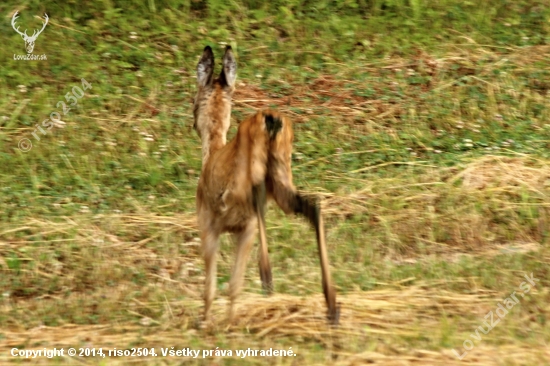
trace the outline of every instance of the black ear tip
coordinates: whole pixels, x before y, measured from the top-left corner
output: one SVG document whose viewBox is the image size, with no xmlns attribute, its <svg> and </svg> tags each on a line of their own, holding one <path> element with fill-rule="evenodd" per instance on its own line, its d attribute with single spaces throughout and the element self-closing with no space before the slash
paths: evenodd
<svg viewBox="0 0 550 366">
<path fill-rule="evenodd" d="M 212 52 L 212 48 L 211 47 L 207 45 L 204 49 L 203 51 L 206 52 Z"/>
<path fill-rule="evenodd" d="M 226 47 L 225 51 L 233 50 L 232 49 L 232 47 L 230 45 L 226 45 Z"/>
</svg>

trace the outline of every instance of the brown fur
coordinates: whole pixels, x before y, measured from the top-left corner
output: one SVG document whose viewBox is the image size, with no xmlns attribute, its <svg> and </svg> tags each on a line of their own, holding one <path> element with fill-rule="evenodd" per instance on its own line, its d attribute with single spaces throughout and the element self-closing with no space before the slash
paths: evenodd
<svg viewBox="0 0 550 366">
<path fill-rule="evenodd" d="M 235 235 L 237 243 L 236 260 L 229 286 L 230 298 L 230 319 L 232 315 L 234 302 L 242 286 L 246 265 L 258 226 L 260 230 L 260 273 L 264 290 L 272 291 L 271 269 L 269 262 L 264 220 L 266 199 L 271 197 L 285 213 L 297 213 L 307 218 L 316 230 L 323 277 L 323 287 L 331 321 L 337 324 L 339 311 L 335 298 L 335 291 L 332 286 L 324 237 L 324 228 L 318 204 L 300 195 L 292 183 L 291 160 L 293 133 L 291 121 L 276 111 L 268 110 L 260 111 L 241 122 L 235 138 L 226 144 L 226 136 L 230 121 L 231 101 L 236 75 L 236 64 L 229 46 L 224 56 L 222 73 L 217 79 L 213 79 L 214 58 L 210 47 L 206 47 L 197 67 L 198 91 L 194 105 L 195 128 L 202 139 L 203 163 L 197 193 L 197 215 L 206 269 L 205 292 L 205 317 L 207 321 L 215 291 L 216 275 L 216 260 L 219 236 L 226 231 Z"/>
</svg>

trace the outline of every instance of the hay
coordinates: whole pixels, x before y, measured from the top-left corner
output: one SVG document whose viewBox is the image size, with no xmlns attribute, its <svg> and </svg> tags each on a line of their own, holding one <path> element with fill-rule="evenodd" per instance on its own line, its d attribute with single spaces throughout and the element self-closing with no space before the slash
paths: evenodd
<svg viewBox="0 0 550 366">
<path fill-rule="evenodd" d="M 450 184 L 462 179 L 462 186 L 466 189 L 472 190 L 493 189 L 499 188 L 504 190 L 519 187 L 524 187 L 543 196 L 547 195 L 543 191 L 550 185 L 550 165 L 541 161 L 523 157 L 513 157 L 489 155 L 475 160 L 469 164 L 466 168 L 449 180 Z"/>
<path fill-rule="evenodd" d="M 550 349 L 543 346 L 502 340 L 500 347 L 481 341 L 461 362 L 453 353 L 451 348 L 436 350 L 409 348 L 397 345 L 388 346 L 394 337 L 434 337 L 434 334 L 424 334 L 425 329 L 437 329 L 442 313 L 447 317 L 473 317 L 479 321 L 486 312 L 494 307 L 494 294 L 485 293 L 473 294 L 461 294 L 437 290 L 437 281 L 411 287 L 365 292 L 356 292 L 340 295 L 338 299 L 342 307 L 339 327 L 329 327 L 324 316 L 325 308 L 323 296 L 317 295 L 305 297 L 276 294 L 270 297 L 244 293 L 237 304 L 235 323 L 228 325 L 225 319 L 227 300 L 218 298 L 213 307 L 213 315 L 218 321 L 219 331 L 243 346 L 259 349 L 276 347 L 275 339 L 290 339 L 296 342 L 292 349 L 299 355 L 310 351 L 299 346 L 305 341 L 313 340 L 324 345 L 336 365 L 378 364 L 383 365 L 427 365 L 444 363 L 452 365 L 498 365 L 500 361 L 510 358 L 519 364 L 531 364 L 537 360 L 548 360 Z M 105 349 L 137 347 L 155 347 L 158 354 L 161 347 L 188 347 L 190 338 L 197 336 L 214 343 L 216 336 L 207 330 L 197 330 L 192 319 L 196 314 L 192 311 L 186 311 L 166 321 L 119 324 L 85 325 L 68 324 L 56 327 L 41 326 L 26 330 L 4 330 L 0 348 L 9 350 L 14 347 L 32 349 L 70 347 L 101 347 Z M 171 309 L 195 309 L 201 307 L 201 298 L 169 303 Z M 126 364 L 139 361 L 127 357 L 119 358 L 110 357 L 107 364 Z M 0 357 L 2 363 L 13 362 L 14 358 L 4 352 Z M 361 347 L 362 342 L 375 348 L 358 352 L 352 351 Z M 140 362 L 160 362 L 159 358 L 139 358 Z M 162 358 L 162 362 L 181 362 L 181 358 Z M 35 364 L 48 364 L 47 359 L 34 359 Z M 455 349 L 460 350 L 461 343 L 456 341 Z M 92 360 L 83 358 L 81 362 L 87 363 Z M 73 363 L 67 357 L 64 362 Z"/>
</svg>

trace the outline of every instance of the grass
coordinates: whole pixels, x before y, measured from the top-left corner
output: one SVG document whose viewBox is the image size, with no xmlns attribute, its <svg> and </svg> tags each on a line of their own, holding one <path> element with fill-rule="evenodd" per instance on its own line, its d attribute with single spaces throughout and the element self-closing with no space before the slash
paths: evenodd
<svg viewBox="0 0 550 366">
<path fill-rule="evenodd" d="M 86 364 L 265 364 L 480 364 L 511 365 L 548 364 L 549 252 L 548 243 L 550 162 L 549 149 L 550 11 L 543 1 L 430 2 L 397 0 L 320 2 L 315 5 L 282 0 L 272 7 L 250 0 L 230 3 L 161 1 L 136 2 L 131 10 L 123 1 L 55 3 L 28 0 L 23 4 L 10 1 L 0 4 L 0 12 L 7 15 L 0 29 L 6 36 L 0 55 L 6 67 L 0 69 L 0 298 L 0 356 L 2 362 L 24 363 L 9 354 L 11 348 L 95 347 L 125 349 L 135 347 L 214 349 L 292 349 L 296 357 L 226 357 L 189 360 L 175 357 L 124 358 L 79 358 Z M 210 332 L 199 329 L 204 275 L 195 220 L 195 191 L 201 164 L 200 141 L 192 129 L 191 102 L 195 92 L 195 66 L 204 44 L 213 45 L 218 59 L 224 44 L 231 44 L 238 56 L 239 71 L 230 137 L 235 134 L 237 122 L 257 108 L 276 107 L 294 119 L 296 139 L 293 160 L 294 181 L 301 190 L 322 196 L 332 268 L 342 307 L 340 328 L 326 326 L 314 236 L 304 221 L 283 215 L 274 205 L 268 212 L 267 224 L 276 295 L 263 298 L 257 267 L 251 260 L 246 276 L 246 287 L 238 303 L 236 324 L 225 323 L 226 290 L 233 259 L 230 238 L 222 238 L 215 315 L 218 327 Z M 461 361 L 456 356 L 489 311 L 515 291 L 530 273 L 541 280 L 493 330 L 481 338 Z M 25 54 L 23 41 L 11 28 L 9 18 L 19 9 L 18 23 L 31 30 L 42 24 L 35 16 L 47 12 L 51 21 L 37 40 L 34 54 L 47 54 L 46 61 L 15 61 L 12 54 Z M 85 94 L 66 115 L 60 103 L 77 85 Z M 62 119 L 44 135 L 35 128 L 55 111 Z M 74 358 L 34 359 L 35 364 L 73 364 Z M 33 144 L 31 150 L 23 153 L 17 145 L 25 137 Z M 86 90 L 82 78 L 92 85 Z"/>
</svg>

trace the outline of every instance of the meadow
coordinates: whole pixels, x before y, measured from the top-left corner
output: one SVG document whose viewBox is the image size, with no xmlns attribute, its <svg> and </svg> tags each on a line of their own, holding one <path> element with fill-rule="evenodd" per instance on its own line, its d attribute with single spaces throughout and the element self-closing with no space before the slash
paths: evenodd
<svg viewBox="0 0 550 366">
<path fill-rule="evenodd" d="M 9 0 L 1 3 L 0 96 L 0 360 L 1 364 L 170 365 L 361 365 L 550 365 L 550 246 L 550 8 L 545 0 L 323 0 L 317 1 L 197 0 L 97 1 Z M 207 330 L 200 327 L 204 273 L 195 215 L 195 194 L 201 166 L 201 144 L 193 126 L 192 101 L 196 91 L 196 65 L 205 45 L 212 45 L 219 64 L 225 45 L 232 45 L 239 64 L 229 138 L 234 136 L 239 121 L 259 108 L 275 107 L 293 119 L 295 134 L 293 161 L 294 182 L 301 192 L 321 197 L 332 273 L 342 308 L 339 327 L 327 325 L 315 235 L 303 219 L 284 215 L 273 203 L 267 211 L 267 233 L 276 293 L 269 297 L 262 295 L 255 245 L 246 274 L 244 291 L 238 299 L 235 324 L 226 323 L 227 289 L 235 248 L 229 236 L 222 237 L 218 268 L 218 293 L 212 310 L 218 326 Z M 40 357 L 29 360 L 11 355 L 11 350 L 56 348 L 124 350 L 140 347 L 155 348 L 158 357 Z M 46 12 L 50 21 L 37 39 L 33 54 L 47 56 L 44 60 L 20 60 L 15 56 L 27 54 L 23 40 L 10 25 L 17 10 L 20 30 L 40 29 Z M 161 356 L 161 348 L 178 350 L 233 350 L 232 355 L 203 357 Z M 237 356 L 235 350 L 293 350 L 293 356 Z M 502 318 L 497 317 L 499 304 L 508 309 Z M 488 331 L 489 312 L 497 323 Z"/>
</svg>

